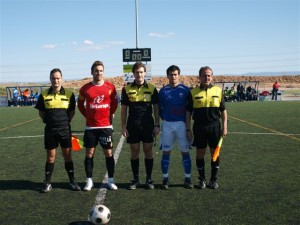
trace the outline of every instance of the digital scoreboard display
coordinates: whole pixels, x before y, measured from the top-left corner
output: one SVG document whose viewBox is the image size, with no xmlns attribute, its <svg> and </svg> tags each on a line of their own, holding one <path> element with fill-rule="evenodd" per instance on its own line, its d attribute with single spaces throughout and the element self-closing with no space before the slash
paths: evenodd
<svg viewBox="0 0 300 225">
<path fill-rule="evenodd" d="M 135 49 L 123 49 L 123 62 L 136 62 L 147 61 L 151 61 L 151 49 L 149 48 L 139 48 Z"/>
</svg>

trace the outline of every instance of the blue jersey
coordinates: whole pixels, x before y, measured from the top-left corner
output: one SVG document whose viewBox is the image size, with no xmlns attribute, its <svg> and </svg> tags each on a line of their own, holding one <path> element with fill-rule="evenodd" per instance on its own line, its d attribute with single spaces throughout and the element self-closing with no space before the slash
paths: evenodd
<svg viewBox="0 0 300 225">
<path fill-rule="evenodd" d="M 171 121 L 169 122 L 176 121 L 181 121 L 185 122 L 185 117 L 187 101 L 190 90 L 188 87 L 182 84 L 180 84 L 176 87 L 172 87 L 168 85 L 159 90 L 159 104 L 160 116 L 162 120 Z"/>
</svg>

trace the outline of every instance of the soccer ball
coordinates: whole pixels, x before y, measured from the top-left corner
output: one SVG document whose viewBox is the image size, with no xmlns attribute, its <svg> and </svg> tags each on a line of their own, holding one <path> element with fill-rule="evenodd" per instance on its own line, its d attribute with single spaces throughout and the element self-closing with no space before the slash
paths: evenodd
<svg viewBox="0 0 300 225">
<path fill-rule="evenodd" d="M 111 215 L 109 208 L 101 204 L 100 204 L 93 206 L 90 211 L 89 217 L 89 221 L 96 225 L 101 224 L 106 224 L 110 221 Z"/>
</svg>

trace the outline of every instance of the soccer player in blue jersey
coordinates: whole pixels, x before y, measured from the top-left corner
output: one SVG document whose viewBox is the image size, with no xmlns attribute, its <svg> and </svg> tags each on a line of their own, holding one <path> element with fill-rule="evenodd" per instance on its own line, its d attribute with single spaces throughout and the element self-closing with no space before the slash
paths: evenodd
<svg viewBox="0 0 300 225">
<path fill-rule="evenodd" d="M 160 148 L 163 152 L 161 163 L 161 167 L 163 175 L 163 181 L 162 188 L 167 190 L 169 187 L 169 174 L 168 174 L 170 162 L 170 153 L 173 148 L 174 144 L 177 139 L 179 147 L 182 154 L 182 163 L 184 170 L 185 177 L 184 180 L 184 188 L 193 188 L 191 181 L 191 160 L 189 152 L 190 148 L 190 143 L 187 137 L 187 131 L 185 121 L 187 101 L 190 90 L 188 87 L 180 83 L 180 68 L 175 65 L 171 65 L 167 70 L 167 77 L 169 81 L 169 84 L 163 87 L 159 92 L 159 106 L 160 116 L 163 121 L 161 128 L 161 139 Z"/>
</svg>

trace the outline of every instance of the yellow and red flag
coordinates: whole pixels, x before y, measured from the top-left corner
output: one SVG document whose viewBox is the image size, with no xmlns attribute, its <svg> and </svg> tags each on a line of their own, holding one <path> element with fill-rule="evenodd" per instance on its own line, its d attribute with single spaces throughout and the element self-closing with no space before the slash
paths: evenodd
<svg viewBox="0 0 300 225">
<path fill-rule="evenodd" d="M 219 156 L 221 147 L 222 146 L 223 138 L 224 137 L 221 137 L 215 150 L 213 156 L 212 160 L 215 162 Z"/>
<path fill-rule="evenodd" d="M 80 151 L 83 147 L 83 141 L 76 136 L 74 135 L 72 135 L 72 150 L 75 151 Z"/>
</svg>

